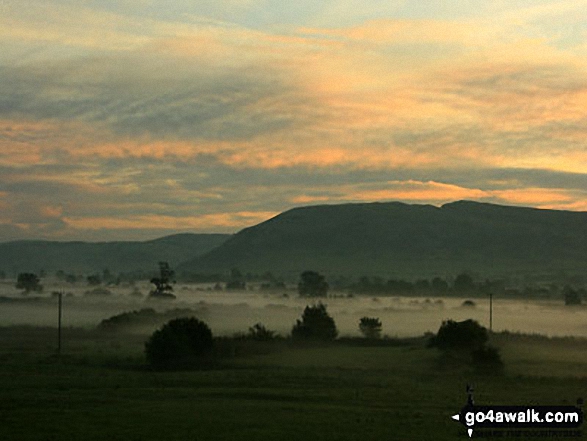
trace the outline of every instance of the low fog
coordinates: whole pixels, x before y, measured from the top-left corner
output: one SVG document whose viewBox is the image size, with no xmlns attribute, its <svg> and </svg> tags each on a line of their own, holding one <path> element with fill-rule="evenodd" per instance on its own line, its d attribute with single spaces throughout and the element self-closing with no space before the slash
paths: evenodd
<svg viewBox="0 0 587 441">
<path fill-rule="evenodd" d="M 12 285 L 6 282 L 0 286 L 0 326 L 18 325 L 57 326 L 57 299 L 51 296 L 51 292 L 60 290 L 66 293 L 63 299 L 63 326 L 95 328 L 102 320 L 122 312 L 150 308 L 161 311 L 177 308 L 189 308 L 197 311 L 196 316 L 208 323 L 215 335 L 231 335 L 238 332 L 246 332 L 250 326 L 259 322 L 282 335 L 287 335 L 306 305 L 314 303 L 314 299 L 300 298 L 295 290 L 284 290 L 267 293 L 263 291 L 213 291 L 209 285 L 175 285 L 176 300 L 148 300 L 147 295 L 152 286 L 147 282 L 131 287 L 112 287 L 108 296 L 84 296 L 89 287 L 65 285 L 58 282 L 46 284 L 44 293 L 23 296 Z M 472 318 L 489 328 L 489 302 L 488 298 L 393 297 L 349 296 L 345 293 L 335 293 L 323 300 L 335 321 L 341 336 L 359 336 L 358 321 L 362 316 L 378 317 L 383 323 L 383 334 L 392 337 L 418 336 L 426 332 L 436 332 L 442 321 L 448 319 L 461 320 Z M 550 336 L 587 336 L 587 306 L 568 307 L 561 301 L 528 301 L 494 298 L 493 319 L 493 330 L 543 334 Z M 471 299 L 476 306 L 463 306 L 463 300 Z"/>
</svg>

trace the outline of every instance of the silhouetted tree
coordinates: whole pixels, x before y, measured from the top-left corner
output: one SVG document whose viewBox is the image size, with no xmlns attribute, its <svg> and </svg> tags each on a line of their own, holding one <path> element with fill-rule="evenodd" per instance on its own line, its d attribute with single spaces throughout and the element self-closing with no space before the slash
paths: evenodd
<svg viewBox="0 0 587 441">
<path fill-rule="evenodd" d="M 212 350 L 213 344 L 213 338 L 212 333 L 207 324 L 193 317 L 174 319 L 165 324 L 162 328 L 153 333 L 145 345 L 145 352 L 147 360 L 154 368 L 191 367 L 197 366 L 201 361 L 203 356 L 207 355 Z"/>
<path fill-rule="evenodd" d="M 434 336 L 429 344 L 443 350 L 468 350 L 470 351 L 478 349 L 484 346 L 488 339 L 488 333 L 486 328 L 482 326 L 476 321 L 470 319 L 459 322 L 451 320 L 443 321 L 435 337 Z"/>
<path fill-rule="evenodd" d="M 298 291 L 300 296 L 315 297 L 326 297 L 329 287 L 328 283 L 325 280 L 324 276 L 316 272 L 312 271 L 304 271 L 300 276 L 300 280 L 298 284 Z"/>
<path fill-rule="evenodd" d="M 436 277 L 432 280 L 431 284 L 432 288 L 435 292 L 442 293 L 446 292 L 448 289 L 448 283 L 440 277 Z"/>
<path fill-rule="evenodd" d="M 275 339 L 275 331 L 271 331 L 267 329 L 264 325 L 260 323 L 256 323 L 256 324 L 249 328 L 247 336 L 253 340 L 262 341 L 269 341 Z"/>
<path fill-rule="evenodd" d="M 102 272 L 102 279 L 105 283 L 109 284 L 114 282 L 117 280 L 116 279 L 113 274 L 112 274 L 108 268 L 105 268 Z"/>
<path fill-rule="evenodd" d="M 563 290 L 563 294 L 565 303 L 565 305 L 571 306 L 572 305 L 580 305 L 582 300 L 581 297 L 580 293 L 568 285 L 566 285 Z"/>
<path fill-rule="evenodd" d="M 382 325 L 381 321 L 377 318 L 364 317 L 360 319 L 359 325 L 359 329 L 362 334 L 367 338 L 371 339 L 375 339 L 380 338 L 381 333 L 382 329 Z"/>
<path fill-rule="evenodd" d="M 472 351 L 471 355 L 472 357 L 472 364 L 475 369 L 480 372 L 485 373 L 497 374 L 501 373 L 505 367 L 498 349 L 490 345 L 486 345 Z"/>
<path fill-rule="evenodd" d="M 419 291 L 429 291 L 431 287 L 429 280 L 425 279 L 418 279 L 414 284 L 414 288 Z"/>
<path fill-rule="evenodd" d="M 475 370 L 481 373 L 486 373 L 498 374 L 503 371 L 503 362 L 497 348 L 487 345 L 488 337 L 487 329 L 474 320 L 469 319 L 460 322 L 456 322 L 452 320 L 443 321 L 436 335 L 429 342 L 429 346 L 436 347 L 443 351 L 442 359 L 446 362 L 470 363 Z"/>
<path fill-rule="evenodd" d="M 92 286 L 100 285 L 102 282 L 100 275 L 96 274 L 92 275 L 87 276 L 87 283 Z"/>
<path fill-rule="evenodd" d="M 40 283 L 40 280 L 35 273 L 20 273 L 17 277 L 17 281 L 16 285 L 15 285 L 17 289 L 23 289 L 25 294 L 27 294 L 32 291 L 42 292 L 43 287 Z"/>
<path fill-rule="evenodd" d="M 455 290 L 459 292 L 470 291 L 475 289 L 475 285 L 473 280 L 470 275 L 465 273 L 460 273 L 456 278 L 453 285 Z"/>
<path fill-rule="evenodd" d="M 306 306 L 302 315 L 302 320 L 297 320 L 292 330 L 292 338 L 296 340 L 304 340 L 327 341 L 334 340 L 338 334 L 334 320 L 328 313 L 324 304 L 320 303 L 313 306 Z"/>
<path fill-rule="evenodd" d="M 151 278 L 150 282 L 155 285 L 155 290 L 150 292 L 150 296 L 156 298 L 175 298 L 175 296 L 172 292 L 174 287 L 170 284 L 176 282 L 171 280 L 174 276 L 174 272 L 169 266 L 168 262 L 159 262 L 160 276 L 158 277 Z"/>
</svg>

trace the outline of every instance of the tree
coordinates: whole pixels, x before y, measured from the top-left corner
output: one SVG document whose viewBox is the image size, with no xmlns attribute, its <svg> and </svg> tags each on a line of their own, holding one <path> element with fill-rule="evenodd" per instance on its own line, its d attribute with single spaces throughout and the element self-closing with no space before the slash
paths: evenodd
<svg viewBox="0 0 587 441">
<path fill-rule="evenodd" d="M 41 292 L 43 288 L 40 284 L 40 279 L 33 273 L 20 273 L 17 278 L 16 289 L 23 289 L 25 294 L 27 294 L 32 291 Z"/>
<path fill-rule="evenodd" d="M 563 294 L 565 303 L 565 305 L 569 306 L 576 305 L 580 305 L 582 300 L 581 297 L 580 293 L 572 288 L 568 285 L 566 285 L 563 290 Z"/>
<path fill-rule="evenodd" d="M 488 344 L 488 334 L 487 329 L 472 319 L 468 319 L 460 322 L 456 322 L 452 320 L 443 321 L 436 336 L 431 339 L 429 346 L 436 347 L 443 351 L 442 360 L 446 363 L 452 365 L 456 362 L 460 364 L 464 362 L 469 363 L 477 372 L 485 374 L 499 374 L 503 372 L 504 365 L 498 349 Z"/>
<path fill-rule="evenodd" d="M 331 341 L 335 339 L 338 334 L 335 323 L 332 317 L 327 313 L 326 306 L 320 302 L 316 305 L 305 307 L 301 320 L 297 320 L 292 330 L 292 339 L 297 340 Z"/>
<path fill-rule="evenodd" d="M 381 321 L 377 318 L 364 317 L 360 319 L 359 326 L 359 331 L 363 334 L 365 338 L 372 339 L 376 339 L 380 338 L 381 333 L 382 329 L 382 325 Z"/>
<path fill-rule="evenodd" d="M 168 262 L 159 262 L 160 276 L 151 278 L 150 283 L 155 284 L 155 290 L 150 292 L 150 297 L 159 298 L 167 298 L 174 299 L 176 296 L 172 293 L 173 289 L 172 283 L 176 282 L 171 280 L 175 273 L 169 266 Z"/>
<path fill-rule="evenodd" d="M 469 319 L 459 322 L 449 320 L 443 321 L 436 335 L 431 341 L 431 345 L 443 350 L 466 350 L 471 351 L 483 348 L 488 339 L 488 333 L 486 328 L 482 326 L 476 321 Z"/>
<path fill-rule="evenodd" d="M 499 350 L 495 347 L 490 345 L 486 345 L 472 351 L 471 355 L 472 357 L 472 365 L 479 373 L 499 374 L 503 372 L 504 366 Z"/>
<path fill-rule="evenodd" d="M 460 273 L 456 278 L 454 282 L 454 287 L 455 291 L 463 292 L 466 291 L 471 291 L 475 289 L 475 285 L 473 279 L 470 275 L 465 273 Z"/>
<path fill-rule="evenodd" d="M 298 291 L 300 296 L 315 297 L 326 297 L 329 287 L 328 283 L 325 280 L 324 276 L 316 272 L 312 271 L 304 271 L 300 276 L 300 281 L 298 284 Z"/>
<path fill-rule="evenodd" d="M 448 289 L 448 283 L 440 277 L 436 277 L 432 280 L 431 284 L 432 288 L 435 292 L 442 293 L 446 292 Z"/>
<path fill-rule="evenodd" d="M 192 367 L 196 366 L 202 362 L 205 356 L 211 352 L 213 345 L 213 338 L 212 333 L 207 324 L 193 317 L 188 318 L 179 318 L 171 320 L 160 329 L 154 332 L 145 344 L 145 352 L 147 360 L 153 367 L 160 369 L 179 367 Z"/>
<path fill-rule="evenodd" d="M 249 328 L 247 336 L 253 340 L 262 341 L 272 341 L 275 337 L 275 331 L 268 330 L 262 323 L 257 323 Z"/>
<path fill-rule="evenodd" d="M 102 280 L 99 274 L 95 274 L 87 276 L 87 281 L 88 285 L 95 286 L 100 285 L 102 282 Z"/>
</svg>

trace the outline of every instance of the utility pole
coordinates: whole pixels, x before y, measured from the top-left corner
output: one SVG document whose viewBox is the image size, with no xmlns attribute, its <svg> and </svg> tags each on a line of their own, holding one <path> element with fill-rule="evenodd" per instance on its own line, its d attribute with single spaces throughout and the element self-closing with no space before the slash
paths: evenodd
<svg viewBox="0 0 587 441">
<path fill-rule="evenodd" d="M 493 296 L 493 292 L 491 290 L 489 293 L 490 305 L 490 309 L 489 307 L 490 313 L 489 322 L 489 326 L 490 334 L 492 331 L 492 326 L 493 308 L 493 304 L 492 300 Z"/>
<path fill-rule="evenodd" d="M 62 302 L 63 292 L 59 292 L 58 297 L 58 341 L 57 354 L 60 355 L 61 353 L 61 338 L 62 316 Z"/>
</svg>

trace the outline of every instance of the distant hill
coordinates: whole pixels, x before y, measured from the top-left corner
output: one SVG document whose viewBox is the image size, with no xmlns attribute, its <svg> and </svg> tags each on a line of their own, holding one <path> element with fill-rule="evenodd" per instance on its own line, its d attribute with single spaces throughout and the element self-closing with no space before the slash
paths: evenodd
<svg viewBox="0 0 587 441">
<path fill-rule="evenodd" d="M 225 271 L 237 266 L 242 272 L 259 272 L 269 271 L 286 276 L 294 276 L 307 269 L 317 270 L 330 275 L 367 275 L 396 276 L 410 278 L 455 275 L 464 270 L 477 271 L 483 275 L 566 271 L 586 273 L 587 269 L 587 213 L 536 209 L 462 201 L 437 206 L 425 205 L 411 205 L 395 202 L 313 206 L 292 209 L 258 225 L 240 231 L 220 246 L 206 254 L 180 265 L 178 271 L 211 272 Z"/>
<path fill-rule="evenodd" d="M 105 242 L 101 243 L 42 241 L 17 241 L 0 243 L 0 269 L 10 276 L 26 271 L 39 272 L 44 269 L 47 273 L 53 273 L 59 269 L 69 273 L 83 273 L 100 272 L 107 268 L 114 274 L 121 272 L 157 270 L 159 261 L 168 261 L 172 267 L 182 262 L 207 252 L 225 242 L 231 236 L 223 234 L 191 234 L 187 233 L 168 236 L 153 240 L 141 242 Z"/>
</svg>

